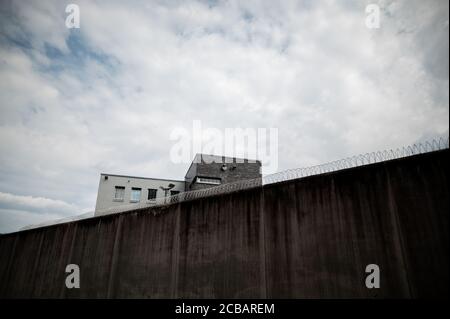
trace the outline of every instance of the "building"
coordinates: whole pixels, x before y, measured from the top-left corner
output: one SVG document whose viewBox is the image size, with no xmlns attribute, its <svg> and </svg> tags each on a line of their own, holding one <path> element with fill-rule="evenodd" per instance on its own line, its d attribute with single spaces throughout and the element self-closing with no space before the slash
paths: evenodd
<svg viewBox="0 0 450 319">
<path fill-rule="evenodd" d="M 257 178 L 261 178 L 261 162 L 256 160 L 243 159 L 228 157 L 201 154 L 197 154 L 190 166 L 185 176 L 186 188 L 187 191 L 192 190 L 202 189 L 223 184 L 231 183 L 237 181 Z"/>
<path fill-rule="evenodd" d="M 150 203 L 155 202 L 157 197 L 163 197 L 172 195 L 185 191 L 185 182 L 181 180 L 171 180 L 151 178 L 129 176 L 109 174 L 101 174 L 100 178 L 95 211 L 96 212 L 110 208 L 120 206 L 136 203 Z"/>
<path fill-rule="evenodd" d="M 190 166 L 185 176 L 185 180 L 177 180 L 161 179 L 119 175 L 101 173 L 100 178 L 95 213 L 111 208 L 137 203 L 152 203 L 156 202 L 156 198 L 161 198 L 177 194 L 181 192 L 202 189 L 248 179 L 261 178 L 261 162 L 256 160 L 252 160 L 201 154 L 197 154 Z"/>
</svg>

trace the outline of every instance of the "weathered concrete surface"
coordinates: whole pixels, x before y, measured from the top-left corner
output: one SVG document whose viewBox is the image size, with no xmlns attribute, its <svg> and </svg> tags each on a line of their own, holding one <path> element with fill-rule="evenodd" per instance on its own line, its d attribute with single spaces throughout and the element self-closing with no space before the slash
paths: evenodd
<svg viewBox="0 0 450 319">
<path fill-rule="evenodd" d="M 164 208 L 130 212 L 30 230 L 0 236 L 0 298 L 28 297 L 75 298 L 197 298 L 274 298 L 449 297 L 449 199 L 448 150 L 275 184 L 256 189 L 181 203 Z M 79 264 L 81 271 L 81 289 L 65 289 L 65 266 L 71 263 Z M 381 288 L 368 290 L 365 286 L 365 266 L 374 263 L 381 267 Z"/>
</svg>

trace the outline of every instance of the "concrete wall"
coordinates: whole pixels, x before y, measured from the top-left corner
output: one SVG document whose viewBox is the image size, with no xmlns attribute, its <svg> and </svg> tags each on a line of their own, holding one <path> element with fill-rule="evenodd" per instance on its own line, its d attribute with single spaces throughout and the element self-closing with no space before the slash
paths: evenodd
<svg viewBox="0 0 450 319">
<path fill-rule="evenodd" d="M 131 189 L 134 187 L 142 189 L 140 202 L 152 202 L 147 200 L 148 198 L 148 188 L 157 189 L 157 197 L 164 197 L 165 195 L 164 191 L 159 186 L 167 187 L 170 182 L 176 186 L 172 189 L 183 193 L 185 190 L 185 181 L 168 180 L 126 176 L 105 174 L 101 174 L 100 178 L 95 211 L 97 212 L 108 208 L 132 204 L 131 197 Z M 125 193 L 123 201 L 114 200 L 115 190 L 115 186 L 121 186 L 125 187 Z M 104 179 L 106 175 L 108 178 Z"/>
<path fill-rule="evenodd" d="M 270 185 L 255 189 L 176 204 L 163 208 L 129 212 L 0 236 L 0 297 L 68 297 L 174 298 L 189 297 L 231 298 L 260 297 L 284 298 L 401 297 L 449 297 L 449 193 L 448 150 L 403 159 Z M 81 289 L 66 289 L 64 267 L 70 263 L 79 264 L 81 271 Z M 365 286 L 365 266 L 374 263 L 381 267 L 381 288 L 368 290 Z"/>
</svg>

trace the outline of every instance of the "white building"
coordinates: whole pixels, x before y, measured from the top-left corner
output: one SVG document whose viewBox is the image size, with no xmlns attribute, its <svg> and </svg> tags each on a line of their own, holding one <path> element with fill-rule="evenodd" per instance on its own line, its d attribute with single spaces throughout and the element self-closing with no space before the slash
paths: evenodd
<svg viewBox="0 0 450 319">
<path fill-rule="evenodd" d="M 241 159 L 229 157 L 203 154 L 197 154 L 187 172 L 184 180 L 172 180 L 119 175 L 111 174 L 101 174 L 99 185 L 95 211 L 95 215 L 100 215 L 102 211 L 119 206 L 141 203 L 146 204 L 156 203 L 156 198 L 162 198 L 186 191 L 197 190 L 248 179 L 261 178 L 261 162 L 256 160 Z"/>
<path fill-rule="evenodd" d="M 154 203 L 156 198 L 174 195 L 185 190 L 185 181 L 160 179 L 129 176 L 109 174 L 101 174 L 100 179 L 96 204 L 95 213 L 109 208 L 137 203 Z"/>
</svg>

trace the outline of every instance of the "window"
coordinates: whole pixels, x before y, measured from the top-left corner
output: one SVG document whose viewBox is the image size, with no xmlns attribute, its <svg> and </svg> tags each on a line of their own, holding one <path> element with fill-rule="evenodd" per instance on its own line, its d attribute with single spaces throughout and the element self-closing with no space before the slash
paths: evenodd
<svg viewBox="0 0 450 319">
<path fill-rule="evenodd" d="M 221 180 L 217 178 L 213 178 L 197 177 L 196 179 L 196 183 L 209 184 L 215 185 L 219 185 L 221 184 Z"/>
<path fill-rule="evenodd" d="M 131 191 L 131 196 L 130 201 L 133 202 L 138 202 L 140 201 L 141 193 L 141 188 L 132 188 Z"/>
<path fill-rule="evenodd" d="M 170 196 L 172 196 L 180 193 L 180 191 L 171 190 L 170 192 Z"/>
<path fill-rule="evenodd" d="M 124 199 L 125 187 L 121 186 L 115 186 L 114 200 L 119 201 L 123 201 Z"/>
<path fill-rule="evenodd" d="M 148 200 L 155 200 L 157 195 L 157 189 L 148 189 Z"/>
</svg>

